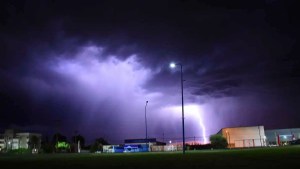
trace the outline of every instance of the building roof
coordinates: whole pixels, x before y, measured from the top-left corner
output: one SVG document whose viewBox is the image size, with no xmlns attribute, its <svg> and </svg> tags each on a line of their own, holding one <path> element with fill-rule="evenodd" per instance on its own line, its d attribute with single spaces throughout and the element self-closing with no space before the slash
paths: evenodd
<svg viewBox="0 0 300 169">
<path fill-rule="evenodd" d="M 125 139 L 124 141 L 125 145 L 127 142 L 127 144 L 136 143 L 150 143 L 157 142 L 156 139 L 157 138 L 150 138 L 148 139 Z"/>
<path fill-rule="evenodd" d="M 222 130 L 226 129 L 239 128 L 243 128 L 256 127 L 261 127 L 259 126 L 265 127 L 262 125 L 258 125 L 254 126 L 241 126 L 229 127 L 225 127 L 220 129 L 216 134 L 222 134 Z"/>
<path fill-rule="evenodd" d="M 29 135 L 27 136 L 31 135 L 34 135 L 41 136 L 41 134 L 37 133 L 23 132 L 21 133 L 16 133 L 16 135 Z"/>
</svg>

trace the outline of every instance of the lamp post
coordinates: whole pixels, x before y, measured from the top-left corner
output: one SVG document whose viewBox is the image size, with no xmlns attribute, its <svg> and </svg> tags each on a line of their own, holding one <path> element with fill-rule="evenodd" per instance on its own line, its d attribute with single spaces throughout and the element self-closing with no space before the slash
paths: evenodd
<svg viewBox="0 0 300 169">
<path fill-rule="evenodd" d="M 146 140 L 148 138 L 147 131 L 147 110 L 146 112 L 147 108 L 148 101 L 146 101 L 145 108 L 145 124 L 146 136 Z"/>
<path fill-rule="evenodd" d="M 182 105 L 182 133 L 183 149 L 183 154 L 185 154 L 185 129 L 184 125 L 185 127 L 184 122 L 184 104 L 183 89 L 183 68 L 182 64 L 178 64 L 172 63 L 170 65 L 171 68 L 175 68 L 177 64 L 178 65 L 180 66 L 181 74 L 181 89 Z"/>
</svg>

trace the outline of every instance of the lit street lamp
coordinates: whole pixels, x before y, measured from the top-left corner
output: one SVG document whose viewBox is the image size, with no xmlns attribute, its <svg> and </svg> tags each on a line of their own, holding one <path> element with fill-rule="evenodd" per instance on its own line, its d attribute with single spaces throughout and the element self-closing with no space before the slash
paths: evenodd
<svg viewBox="0 0 300 169">
<path fill-rule="evenodd" d="M 146 101 L 145 110 L 145 124 L 146 136 L 146 140 L 148 138 L 147 131 L 147 115 L 146 113 L 147 111 L 146 112 L 147 108 L 148 101 Z"/>
<path fill-rule="evenodd" d="M 170 63 L 170 67 L 172 68 L 176 68 L 177 65 L 179 65 L 181 69 L 180 68 L 181 72 L 181 87 L 182 103 L 182 133 L 183 149 L 183 154 L 185 154 L 185 136 L 184 121 L 184 105 L 183 90 L 183 72 L 182 68 L 183 68 L 182 64 L 180 64 Z"/>
<path fill-rule="evenodd" d="M 173 68 L 177 67 L 176 66 L 176 64 L 174 63 L 170 63 L 170 67 Z"/>
</svg>

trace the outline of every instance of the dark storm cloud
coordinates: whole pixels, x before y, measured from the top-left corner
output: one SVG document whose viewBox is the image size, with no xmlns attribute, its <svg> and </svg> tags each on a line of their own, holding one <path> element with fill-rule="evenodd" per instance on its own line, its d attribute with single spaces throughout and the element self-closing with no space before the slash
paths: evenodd
<svg viewBox="0 0 300 169">
<path fill-rule="evenodd" d="M 130 120 L 128 116 L 140 122 L 139 112 L 143 112 L 144 100 L 151 98 L 149 107 L 160 120 L 150 115 L 149 120 L 153 125 L 152 132 L 154 136 L 161 135 L 162 128 L 171 135 L 176 135 L 181 128 L 174 122 L 163 123 L 163 119 L 175 118 L 176 123 L 180 118 L 177 113 L 180 86 L 178 70 L 170 70 L 168 66 L 170 60 L 184 64 L 185 96 L 188 107 L 195 119 L 203 119 L 209 135 L 221 127 L 236 125 L 255 125 L 259 123 L 272 127 L 281 126 L 297 126 L 297 122 L 293 120 L 299 110 L 297 103 L 299 99 L 299 74 L 298 27 L 295 1 L 232 1 L 228 2 L 218 1 L 187 1 L 84 1 L 1 1 L 0 40 L 1 61 L 0 74 L 1 112 L 5 117 L 1 122 L 4 126 L 13 123 L 26 126 L 50 126 L 50 128 L 65 128 L 66 132 L 80 128 L 91 137 L 102 134 L 114 140 L 127 137 L 122 128 L 135 137 L 141 136 L 142 131 L 131 131 L 130 128 L 141 128 L 142 124 L 138 124 Z M 269 120 L 272 115 L 282 116 L 282 111 L 291 116 L 286 118 L 282 124 L 275 119 Z M 190 126 L 190 134 L 199 135 L 198 128 Z M 210 124 L 212 119 L 217 119 L 215 125 Z M 258 115 L 255 119 L 253 115 L 254 111 Z M 172 116 L 166 112 L 175 112 Z"/>
</svg>

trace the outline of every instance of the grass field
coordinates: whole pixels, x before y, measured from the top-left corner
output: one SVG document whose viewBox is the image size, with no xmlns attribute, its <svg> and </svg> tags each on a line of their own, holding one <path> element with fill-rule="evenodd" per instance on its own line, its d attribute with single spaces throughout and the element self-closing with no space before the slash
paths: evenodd
<svg viewBox="0 0 300 169">
<path fill-rule="evenodd" d="M 28 155 L 24 155 L 0 154 L 0 167 L 7 169 L 11 168 L 16 169 L 20 169 L 29 168 L 33 169 L 37 168 L 42 169 L 53 168 L 75 169 L 80 168 L 84 169 L 93 168 L 101 169 L 104 168 L 132 169 L 139 169 L 148 168 L 154 169 L 201 168 L 205 169 L 210 168 L 265 168 L 269 169 L 274 168 L 289 168 L 287 167 L 299 168 L 300 164 L 300 146 L 292 146 L 290 147 L 260 148 L 256 149 L 228 150 L 214 150 L 192 151 L 188 151 L 187 154 L 183 155 L 179 152 L 174 152 L 170 153 L 166 152 L 162 153 L 142 153 L 120 154 L 50 154 Z"/>
</svg>

